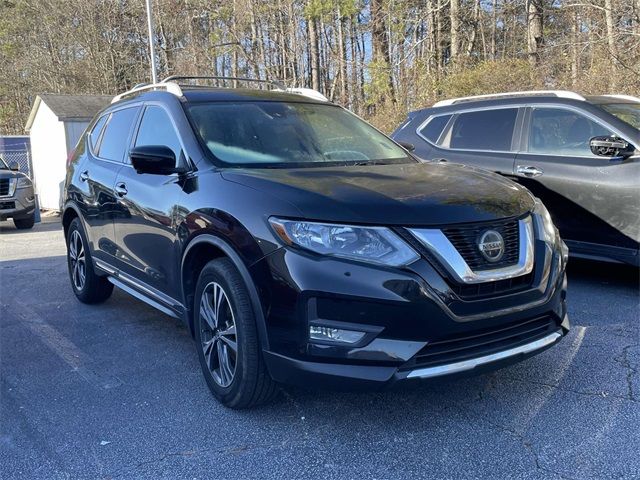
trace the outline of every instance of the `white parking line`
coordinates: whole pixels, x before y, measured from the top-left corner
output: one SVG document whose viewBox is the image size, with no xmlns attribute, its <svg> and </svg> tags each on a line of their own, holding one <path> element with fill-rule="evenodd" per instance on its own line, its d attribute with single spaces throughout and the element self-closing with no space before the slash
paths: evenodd
<svg viewBox="0 0 640 480">
<path fill-rule="evenodd" d="M 43 319 L 36 311 L 26 305 L 23 304 L 19 306 L 15 306 L 22 324 L 26 327 L 44 343 L 77 374 L 88 382 L 101 389 L 109 389 L 119 387 L 123 382 L 116 377 L 105 375 L 96 371 L 90 367 L 91 361 L 81 351 L 76 345 Z"/>
</svg>

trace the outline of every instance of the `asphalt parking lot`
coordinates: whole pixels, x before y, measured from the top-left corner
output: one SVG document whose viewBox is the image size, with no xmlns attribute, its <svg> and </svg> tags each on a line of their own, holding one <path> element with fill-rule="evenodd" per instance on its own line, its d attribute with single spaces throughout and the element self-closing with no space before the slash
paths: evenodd
<svg viewBox="0 0 640 480">
<path fill-rule="evenodd" d="M 68 285 L 63 237 L 57 218 L 18 233 L 10 222 L 0 222 L 0 474 L 1 478 L 386 478 L 640 478 L 640 297 L 637 270 L 588 262 L 570 261 L 569 312 L 574 329 L 558 346 L 522 363 L 488 375 L 379 393 L 336 393 L 285 388 L 276 403 L 251 411 L 230 411 L 219 405 L 211 396 L 201 375 L 194 345 L 185 327 L 118 290 L 103 306 L 80 305 Z"/>
</svg>

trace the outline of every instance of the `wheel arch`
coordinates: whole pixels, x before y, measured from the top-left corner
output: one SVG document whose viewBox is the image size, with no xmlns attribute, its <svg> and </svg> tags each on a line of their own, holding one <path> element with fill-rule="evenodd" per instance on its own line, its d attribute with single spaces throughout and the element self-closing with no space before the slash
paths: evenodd
<svg viewBox="0 0 640 480">
<path fill-rule="evenodd" d="M 249 270 L 238 253 L 228 242 L 217 236 L 209 233 L 203 233 L 195 237 L 186 247 L 183 254 L 181 264 L 181 286 L 187 317 L 187 322 L 190 332 L 194 336 L 194 317 L 193 298 L 195 294 L 195 287 L 201 270 L 212 259 L 225 257 L 230 259 L 239 272 L 247 288 L 255 315 L 260 342 L 263 350 L 268 350 L 269 346 L 265 317 L 257 288 Z"/>
<path fill-rule="evenodd" d="M 76 205 L 72 203 L 67 203 L 64 208 L 61 221 L 63 228 L 64 233 L 65 241 L 66 242 L 69 227 L 74 218 L 79 218 L 84 227 L 84 224 L 80 211 Z"/>
</svg>

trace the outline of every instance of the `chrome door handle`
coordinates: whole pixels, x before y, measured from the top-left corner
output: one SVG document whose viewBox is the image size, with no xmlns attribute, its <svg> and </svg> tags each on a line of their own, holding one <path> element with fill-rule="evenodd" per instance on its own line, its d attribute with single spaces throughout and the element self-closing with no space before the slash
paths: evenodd
<svg viewBox="0 0 640 480">
<path fill-rule="evenodd" d="M 448 162 L 448 160 L 444 158 L 437 158 L 432 160 L 434 161 L 432 162 L 437 163 L 444 163 Z"/>
<path fill-rule="evenodd" d="M 128 191 L 125 184 L 123 183 L 118 183 L 115 187 L 115 191 L 118 196 L 121 197 L 125 197 L 123 196 L 127 195 Z"/>
<path fill-rule="evenodd" d="M 81 181 L 86 182 L 89 178 L 89 172 L 87 171 L 85 171 L 80 173 L 79 177 Z"/>
<path fill-rule="evenodd" d="M 521 176 L 530 177 L 535 177 L 543 175 L 543 170 L 537 167 L 533 166 L 522 166 L 518 165 L 516 169 L 516 173 Z"/>
</svg>

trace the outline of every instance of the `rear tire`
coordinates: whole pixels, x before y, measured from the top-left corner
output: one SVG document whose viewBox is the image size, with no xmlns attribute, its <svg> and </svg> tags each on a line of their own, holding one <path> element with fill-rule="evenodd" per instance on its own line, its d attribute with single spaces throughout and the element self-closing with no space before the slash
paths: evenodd
<svg viewBox="0 0 640 480">
<path fill-rule="evenodd" d="M 265 365 L 259 340 L 254 313 L 247 288 L 239 272 L 227 257 L 209 261 L 202 271 L 197 282 L 194 309 L 194 324 L 196 344 L 202 371 L 208 386 L 215 397 L 225 406 L 236 409 L 250 408 L 267 402 L 273 399 L 277 393 L 277 385 L 270 376 Z"/>
<path fill-rule="evenodd" d="M 14 224 L 16 228 L 21 230 L 24 229 L 29 229 L 33 228 L 35 221 L 35 214 L 30 215 L 32 216 L 26 218 L 20 219 L 13 219 Z"/>
<path fill-rule="evenodd" d="M 107 278 L 96 274 L 93 265 L 90 250 L 89 252 L 88 243 L 79 219 L 75 218 L 70 225 L 67 234 L 67 258 L 68 268 L 72 289 L 77 298 L 83 303 L 94 304 L 103 302 L 109 298 L 113 290 L 113 284 L 109 282 Z"/>
</svg>

